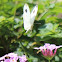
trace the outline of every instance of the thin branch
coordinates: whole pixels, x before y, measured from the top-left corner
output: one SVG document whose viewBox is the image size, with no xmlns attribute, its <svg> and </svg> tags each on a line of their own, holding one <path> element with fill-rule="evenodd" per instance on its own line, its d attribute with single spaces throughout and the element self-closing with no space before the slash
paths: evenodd
<svg viewBox="0 0 62 62">
<path fill-rule="evenodd" d="M 41 20 L 39 19 L 42 18 L 48 11 L 49 10 L 45 10 L 45 12 L 40 15 L 37 20 Z"/>
<path fill-rule="evenodd" d="M 45 9 L 45 12 L 41 14 L 40 15 L 37 20 L 41 20 L 39 19 L 41 18 L 49 11 L 49 7 L 46 11 Z M 57 1 L 58 0 L 55 0 L 54 3 L 54 5 Z"/>
<path fill-rule="evenodd" d="M 15 1 L 15 6 L 16 6 L 14 14 L 14 18 L 15 18 L 17 7 L 18 1 Z"/>
</svg>

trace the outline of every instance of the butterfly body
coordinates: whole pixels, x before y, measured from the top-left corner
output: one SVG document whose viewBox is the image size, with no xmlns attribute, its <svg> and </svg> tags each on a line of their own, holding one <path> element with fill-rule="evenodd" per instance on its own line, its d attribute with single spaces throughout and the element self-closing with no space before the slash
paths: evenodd
<svg viewBox="0 0 62 62">
<path fill-rule="evenodd" d="M 29 6 L 26 4 L 25 3 L 23 10 L 23 18 L 24 24 L 24 28 L 26 31 L 27 32 L 30 30 L 32 30 L 35 18 L 36 14 L 37 14 L 38 6 L 36 5 L 33 9 L 31 13 L 30 14 Z"/>
</svg>

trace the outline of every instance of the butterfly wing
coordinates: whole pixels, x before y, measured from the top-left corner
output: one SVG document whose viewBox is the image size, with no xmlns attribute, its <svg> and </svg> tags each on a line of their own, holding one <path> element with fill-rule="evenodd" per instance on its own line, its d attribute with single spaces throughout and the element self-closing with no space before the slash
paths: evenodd
<svg viewBox="0 0 62 62">
<path fill-rule="evenodd" d="M 38 5 L 36 5 L 33 9 L 31 13 L 31 24 L 33 25 L 35 19 L 38 9 Z"/>
<path fill-rule="evenodd" d="M 23 8 L 23 17 L 24 25 L 24 29 L 28 31 L 31 29 L 30 20 L 30 12 L 29 7 L 26 3 Z"/>
</svg>

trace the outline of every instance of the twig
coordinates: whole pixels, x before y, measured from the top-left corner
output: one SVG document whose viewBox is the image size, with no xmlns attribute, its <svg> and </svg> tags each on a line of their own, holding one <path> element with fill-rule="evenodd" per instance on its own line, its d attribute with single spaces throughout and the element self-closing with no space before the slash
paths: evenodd
<svg viewBox="0 0 62 62">
<path fill-rule="evenodd" d="M 49 10 L 45 10 L 45 12 L 40 15 L 37 20 L 41 20 L 39 19 L 42 18 L 48 11 Z"/>
<path fill-rule="evenodd" d="M 15 6 L 16 6 L 14 14 L 14 18 L 15 18 L 16 12 L 18 1 L 15 1 Z"/>
<path fill-rule="evenodd" d="M 45 9 L 45 12 L 40 15 L 37 20 L 41 20 L 39 19 L 41 18 L 49 11 L 49 7 L 46 11 Z M 57 1 L 58 0 L 55 0 L 54 3 L 54 5 Z"/>
</svg>

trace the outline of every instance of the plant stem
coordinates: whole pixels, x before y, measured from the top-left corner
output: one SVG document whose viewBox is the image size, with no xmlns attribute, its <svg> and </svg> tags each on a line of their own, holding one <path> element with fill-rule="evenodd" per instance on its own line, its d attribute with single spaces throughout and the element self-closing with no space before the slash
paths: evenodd
<svg viewBox="0 0 62 62">
<path fill-rule="evenodd" d="M 41 20 L 39 19 L 41 18 L 47 13 L 49 9 L 46 9 L 48 10 L 44 10 L 46 11 L 40 15 L 37 20 Z"/>
<path fill-rule="evenodd" d="M 50 60 L 48 61 L 50 62 Z"/>
<path fill-rule="evenodd" d="M 22 47 L 22 48 L 24 51 L 26 56 L 27 56 L 27 52 L 26 52 L 24 47 L 22 43 L 20 43 Z"/>
<path fill-rule="evenodd" d="M 14 18 L 15 18 L 17 7 L 18 1 L 15 1 L 15 4 L 16 8 L 15 6 Z"/>
</svg>

